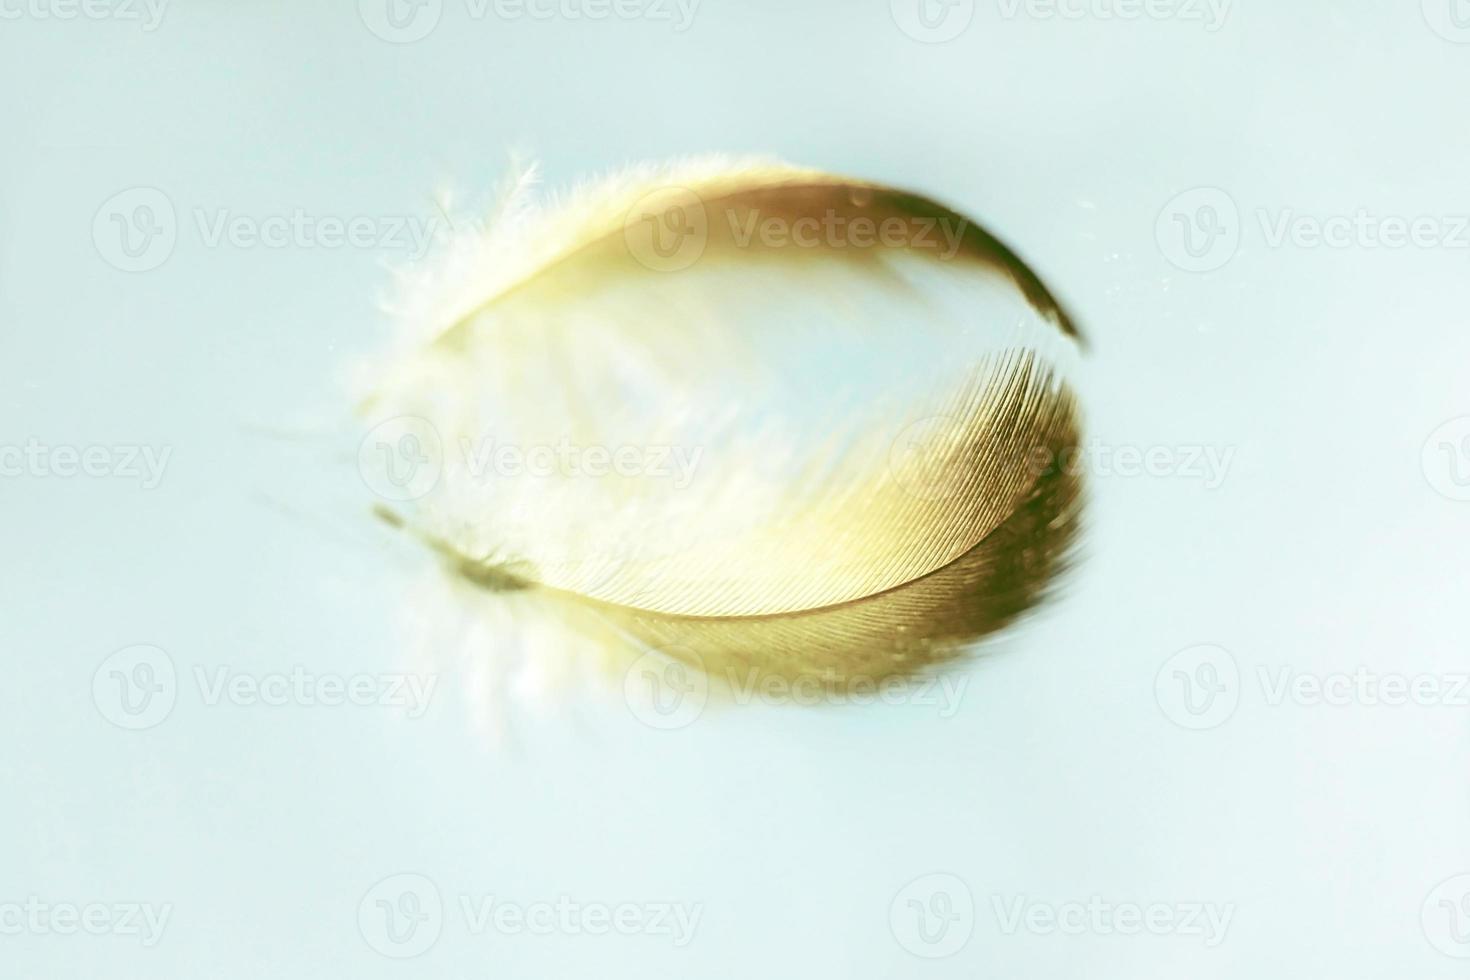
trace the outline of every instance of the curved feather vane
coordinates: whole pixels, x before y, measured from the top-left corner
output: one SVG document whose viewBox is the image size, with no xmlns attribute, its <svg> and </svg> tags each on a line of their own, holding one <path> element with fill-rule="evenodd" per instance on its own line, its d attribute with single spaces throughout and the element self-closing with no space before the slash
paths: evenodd
<svg viewBox="0 0 1470 980">
<path fill-rule="evenodd" d="M 411 417 L 436 478 L 413 499 L 406 521 L 480 584 L 534 585 L 590 605 L 605 620 L 644 642 L 752 663 L 890 671 L 937 660 L 1011 616 L 1015 596 L 1035 597 L 1045 576 L 1022 587 L 1015 556 L 1058 555 L 1075 525 L 1076 479 L 1045 464 L 1075 442 L 1075 408 L 1065 381 L 1080 344 L 1075 326 L 1037 277 L 1004 245 L 971 221 L 926 197 L 778 164 L 707 162 L 625 173 L 541 210 L 522 209 L 486 234 L 467 234 L 407 304 L 423 339 L 386 373 L 367 405 L 374 420 Z M 1049 575 L 1055 561 L 1027 566 Z"/>
<path fill-rule="evenodd" d="M 503 615 L 507 604 L 524 601 L 536 609 L 514 609 L 521 619 L 552 618 L 565 629 L 559 645 L 595 650 L 610 673 L 619 674 L 650 649 L 700 668 L 728 691 L 775 676 L 794 683 L 813 683 L 839 691 L 855 683 L 926 672 L 961 656 L 977 640 L 1010 624 L 1041 600 L 1067 561 L 1080 528 L 1082 501 L 1081 475 L 1061 462 L 1076 443 L 1076 431 L 1066 427 L 1056 433 L 1045 457 L 1051 460 L 1009 518 L 974 549 L 931 575 L 868 598 L 814 610 L 757 617 L 692 617 L 669 615 L 602 603 L 540 587 L 506 567 L 482 564 L 433 539 L 425 542 L 445 558 L 451 575 L 480 589 L 488 611 Z M 389 510 L 379 513 L 391 523 L 399 523 Z M 566 640 L 567 635 L 582 638 L 580 645 Z"/>
</svg>

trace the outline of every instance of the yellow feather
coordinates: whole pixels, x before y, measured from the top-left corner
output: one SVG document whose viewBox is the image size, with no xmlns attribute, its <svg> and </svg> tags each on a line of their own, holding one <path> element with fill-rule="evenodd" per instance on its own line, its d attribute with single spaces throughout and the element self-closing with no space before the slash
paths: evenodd
<svg viewBox="0 0 1470 980">
<path fill-rule="evenodd" d="M 620 174 L 542 209 L 518 208 L 503 225 L 464 237 L 409 301 L 420 345 L 391 365 L 366 405 L 373 423 L 406 416 L 435 451 L 436 480 L 406 506 L 406 520 L 472 580 L 540 587 L 594 605 L 632 634 L 720 656 L 734 649 L 759 660 L 904 669 L 904 645 L 870 639 L 901 624 L 908 644 L 948 650 L 1006 619 L 982 610 L 988 588 L 972 563 L 995 562 L 994 534 L 1014 547 L 1018 516 L 1033 532 L 1074 526 L 1076 484 L 1039 483 L 1051 460 L 1075 440 L 1075 409 L 1066 382 L 1079 348 L 1078 332 L 1044 285 L 1010 250 L 969 219 L 920 195 L 779 164 L 702 161 Z M 858 608 L 923 580 L 931 584 L 876 615 Z M 751 629 L 748 621 L 805 615 L 804 624 Z M 1051 516 L 1033 527 L 1038 506 Z"/>
</svg>

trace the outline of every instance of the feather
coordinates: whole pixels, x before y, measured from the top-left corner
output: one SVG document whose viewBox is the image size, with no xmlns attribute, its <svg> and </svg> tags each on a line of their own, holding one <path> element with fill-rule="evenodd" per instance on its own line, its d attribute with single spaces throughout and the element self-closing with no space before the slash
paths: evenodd
<svg viewBox="0 0 1470 980">
<path fill-rule="evenodd" d="M 398 516 L 470 580 L 496 591 L 534 588 L 597 611 L 598 618 L 640 642 L 766 666 L 890 672 L 937 661 L 1009 619 L 1040 592 L 1075 530 L 1079 487 L 1052 464 L 1076 439 L 1076 407 L 1067 381 L 1081 345 L 1077 329 L 1050 292 L 1012 251 L 975 223 L 927 197 L 772 162 L 705 160 L 629 170 L 539 209 L 525 206 L 522 181 L 509 219 L 462 235 L 406 295 L 414 342 L 384 367 L 363 408 L 373 422 L 405 417 L 422 426 L 437 479 Z"/>
</svg>

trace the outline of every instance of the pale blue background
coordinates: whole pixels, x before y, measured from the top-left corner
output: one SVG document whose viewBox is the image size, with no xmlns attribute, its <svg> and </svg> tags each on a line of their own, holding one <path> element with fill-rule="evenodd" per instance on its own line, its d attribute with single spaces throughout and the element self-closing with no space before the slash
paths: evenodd
<svg viewBox="0 0 1470 980">
<path fill-rule="evenodd" d="M 1438 425 L 1470 412 L 1470 251 L 1268 248 L 1252 211 L 1460 215 L 1470 146 L 1463 115 L 1470 51 L 1432 31 L 1417 2 L 1240 2 L 1214 34 L 1191 22 L 1005 18 L 998 0 L 980 0 L 969 29 L 948 44 L 919 44 L 878 0 L 705 0 L 686 33 L 663 23 L 471 20 L 456 0 L 422 42 L 395 46 L 369 33 L 352 2 L 176 2 L 155 32 L 119 20 L 0 20 L 0 443 L 172 445 L 167 478 L 146 493 L 127 480 L 2 479 L 0 901 L 152 901 L 176 906 L 162 943 L 147 951 L 127 937 L 0 936 L 0 973 L 29 977 L 852 977 L 1137 978 L 1462 976 L 1421 932 L 1420 906 L 1437 882 L 1470 869 L 1467 709 L 1266 706 L 1256 668 L 1464 673 L 1467 504 L 1437 494 L 1421 468 L 1421 446 Z M 1235 447 L 1229 479 L 1212 491 L 1189 479 L 1095 478 L 1086 563 L 1044 615 L 994 643 L 953 719 L 921 706 L 712 715 L 678 733 L 649 731 L 620 710 L 531 724 L 499 746 L 479 741 L 454 675 L 417 722 L 372 709 L 205 707 L 188 695 L 162 725 L 137 733 L 113 727 L 91 701 L 92 672 L 114 649 L 156 643 L 179 665 L 332 672 L 403 669 L 405 655 L 391 624 L 404 562 L 365 526 L 368 498 L 335 443 L 283 443 L 258 427 L 313 428 L 342 410 L 342 366 L 388 335 L 374 304 L 385 280 L 379 251 L 205 248 L 188 213 L 427 214 L 446 183 L 478 192 L 499 177 L 514 146 L 536 153 L 552 186 L 635 159 L 702 151 L 761 152 L 926 190 L 978 216 L 1016 245 L 1080 314 L 1095 343 L 1085 380 L 1089 434 L 1117 445 Z M 452 920 L 429 954 L 403 963 L 379 957 L 357 932 L 357 904 L 373 881 L 404 870 L 429 875 L 445 894 L 704 903 L 697 939 L 680 951 L 659 937 L 469 936 Z M 1229 939 L 1001 934 L 989 896 L 1084 902 L 1094 894 L 1116 901 L 1236 903 Z M 1154 675 L 1174 652 L 1201 642 L 1225 645 L 1248 678 L 1235 718 L 1210 732 L 1177 728 L 1155 702 Z M 889 905 L 907 881 L 936 871 L 968 881 L 978 909 L 973 938 L 949 960 L 917 960 L 889 932 Z M 1216 272 L 1182 273 L 1159 250 L 1155 220 L 1175 194 L 1201 185 L 1225 189 L 1247 217 L 1239 254 Z M 135 185 L 162 189 L 185 218 L 168 262 L 132 275 L 108 266 L 91 237 L 98 206 Z"/>
</svg>

